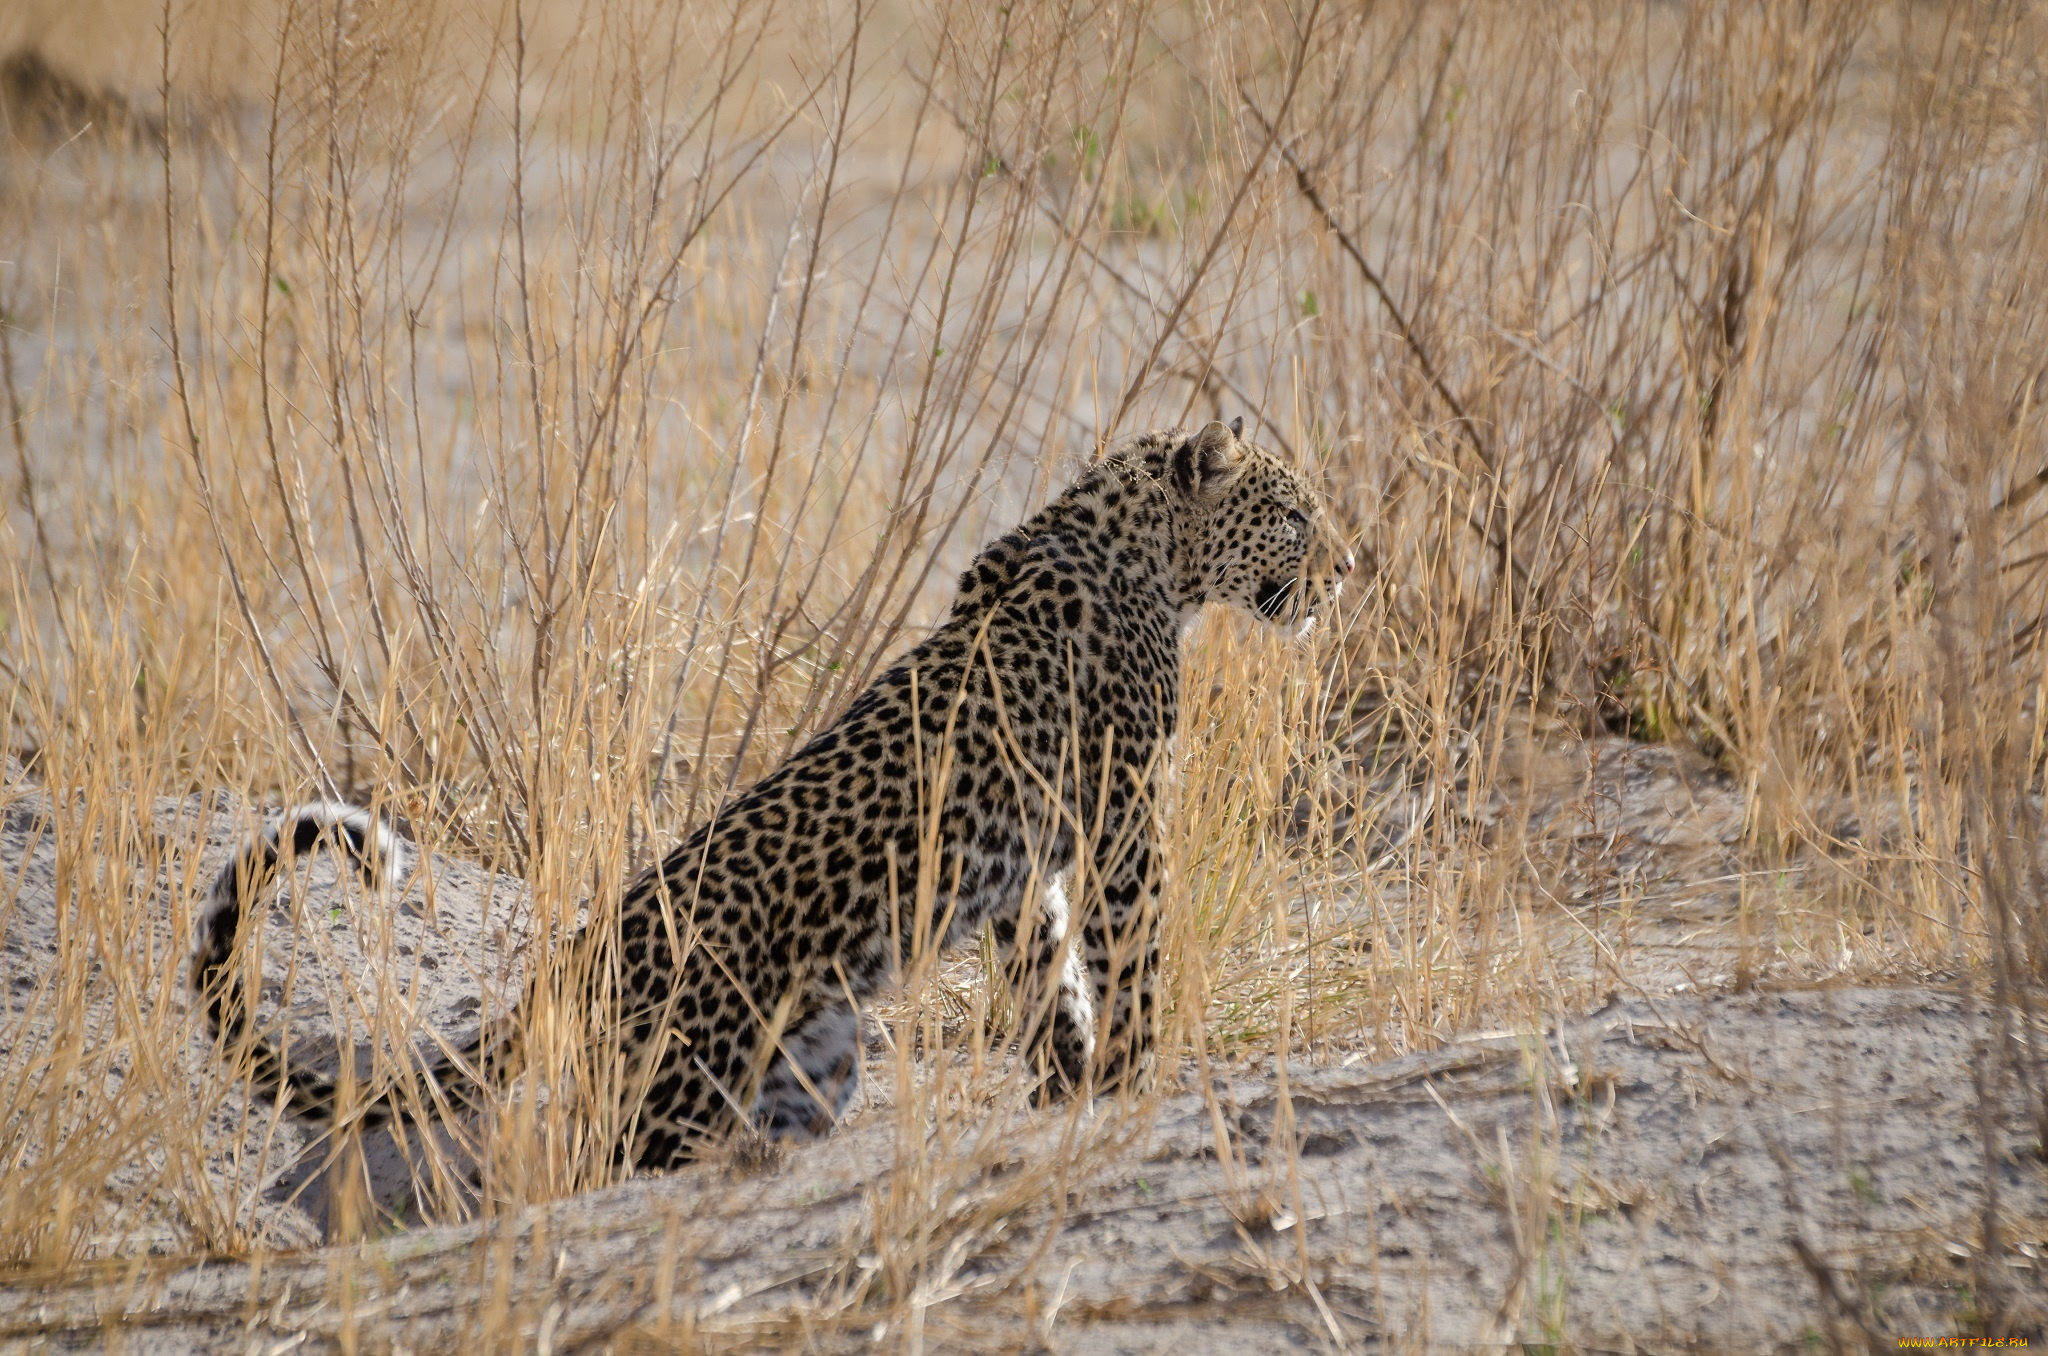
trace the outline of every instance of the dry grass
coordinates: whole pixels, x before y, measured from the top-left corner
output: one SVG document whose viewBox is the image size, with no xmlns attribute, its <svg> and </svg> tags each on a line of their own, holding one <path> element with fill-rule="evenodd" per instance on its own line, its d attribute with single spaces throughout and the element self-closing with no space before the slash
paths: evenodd
<svg viewBox="0 0 2048 1356">
<path fill-rule="evenodd" d="M 195 1022 L 180 997 L 195 859 L 152 827 L 154 801 L 225 785 L 269 805 L 321 791 L 368 798 L 427 847 L 524 877 L 537 958 L 652 854 L 832 717 L 942 606 L 959 567 L 1111 440 L 1146 426 L 1233 415 L 1320 473 L 1373 568 L 1331 637 L 1297 650 L 1218 616 L 1192 642 L 1170 894 L 1171 1042 L 1193 1060 L 1399 1054 L 1477 1025 L 1523 1025 L 1641 982 L 1629 928 L 1651 882 L 1613 869 L 1614 831 L 1580 775 L 1609 734 L 1695 750 L 1740 789 L 1735 985 L 1778 976 L 1948 972 L 1993 997 L 1983 1077 L 2048 1087 L 2009 1020 L 2048 972 L 2039 828 L 2048 685 L 2048 501 L 2041 414 L 2048 235 L 2048 31 L 2023 5 L 1299 6 L 570 3 L 467 8 L 415 0 L 149 6 L 16 10 L 0 35 L 48 64 L 10 67 L 0 171 L 0 355 L 8 429 L 0 741 L 56 793 L 62 961 L 13 1003 L 0 1036 L 0 1262 L 46 1268 L 130 1250 L 136 1217 L 166 1219 L 184 1249 L 256 1248 L 240 1198 L 215 1186 L 196 1131 L 232 1087 L 193 1079 Z M 944 1296 L 945 1259 L 1001 1225 L 1003 1193 L 951 1209 L 1021 1106 L 972 973 L 932 970 L 889 1013 L 902 1153 L 848 1275 L 844 1313 L 914 1328 Z M 601 1132 L 628 1099 L 560 1002 L 535 1018 L 536 1067 L 479 1144 L 489 1211 L 604 1181 Z M 369 922 L 385 963 L 333 996 L 333 1021 L 371 1044 L 370 1081 L 399 1076 L 420 1036 L 402 970 Z M 1504 1196 L 1540 1231 L 1544 1182 L 1525 1175 Z M 256 1107 L 238 1180 L 260 1178 L 267 1111 Z"/>
</svg>

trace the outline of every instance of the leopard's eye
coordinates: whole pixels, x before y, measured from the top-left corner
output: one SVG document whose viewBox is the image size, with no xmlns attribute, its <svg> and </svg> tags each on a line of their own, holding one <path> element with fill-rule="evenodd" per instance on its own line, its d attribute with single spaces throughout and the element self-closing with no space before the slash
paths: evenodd
<svg viewBox="0 0 2048 1356">
<path fill-rule="evenodd" d="M 1306 527 L 1309 522 L 1307 515 L 1297 508 L 1290 508 L 1287 514 L 1289 521 L 1298 526 Z"/>
</svg>

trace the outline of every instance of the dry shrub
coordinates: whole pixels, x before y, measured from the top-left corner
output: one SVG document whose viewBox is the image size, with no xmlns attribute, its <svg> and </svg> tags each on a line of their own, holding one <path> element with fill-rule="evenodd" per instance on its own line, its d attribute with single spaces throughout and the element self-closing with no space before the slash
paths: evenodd
<svg viewBox="0 0 2048 1356">
<path fill-rule="evenodd" d="M 185 1247 L 251 1247 L 245 1206 L 209 1186 L 198 1130 L 223 1093 L 177 994 L 195 881 L 148 818 L 155 799 L 227 785 L 274 804 L 318 790 L 371 798 L 434 849 L 523 876 L 544 998 L 530 1019 L 535 1066 L 481 1146 L 487 1205 L 545 1198 L 606 1179 L 606 1136 L 632 1102 L 550 942 L 606 910 L 630 872 L 833 717 L 941 609 L 959 567 L 1112 440 L 1143 427 L 1244 413 L 1256 437 L 1319 471 L 1372 569 L 1329 638 L 1297 648 L 1216 616 L 1192 640 L 1169 898 L 1169 1048 L 1201 1058 L 1401 1051 L 1479 1021 L 1528 1021 L 1632 981 L 1627 936 L 1579 913 L 1528 769 L 1624 737 L 1692 750 L 1740 792 L 1744 860 L 1800 870 L 1792 904 L 1743 899 L 1747 974 L 1956 969 L 2018 1005 L 2048 964 L 2037 837 L 2045 720 L 2042 345 L 2043 30 L 2024 6 L 1238 6 L 512 5 L 274 3 L 107 13 L 147 50 L 65 68 L 69 28 L 8 30 L 18 50 L 149 113 L 148 136 L 15 137 L 0 155 L 0 335 L 12 444 L 1 736 L 51 789 L 66 947 L 0 1035 L 0 1257 L 49 1263 L 133 1245 L 121 1212 L 148 1201 Z M 875 1216 L 891 1303 L 919 1294 L 934 1201 L 1020 1107 L 971 979 L 929 973 L 890 1016 L 906 1159 Z M 371 1080 L 401 1074 L 420 1032 L 369 982 L 336 998 L 334 1020 L 376 1050 Z M 80 1184 L 148 1162 L 126 1205 L 89 1201 Z M 1641 888 L 1594 881 L 1595 897 L 1624 916 Z"/>
</svg>

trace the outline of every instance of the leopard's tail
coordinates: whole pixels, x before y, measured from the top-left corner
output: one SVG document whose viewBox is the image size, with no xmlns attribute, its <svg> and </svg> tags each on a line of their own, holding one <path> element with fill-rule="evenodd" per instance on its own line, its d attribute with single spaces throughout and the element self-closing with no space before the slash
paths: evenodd
<svg viewBox="0 0 2048 1356">
<path fill-rule="evenodd" d="M 341 1109 L 337 1080 L 287 1060 L 282 1049 L 250 1033 L 251 1009 L 235 959 L 253 903 L 274 880 L 282 861 L 325 843 L 340 849 L 371 889 L 389 888 L 404 871 L 404 844 L 371 812 L 336 801 L 298 805 L 247 839 L 214 881 L 199 921 L 199 942 L 190 973 L 215 1038 L 227 1052 L 246 1044 L 251 1076 L 257 1088 L 279 1100 L 294 1116 L 318 1126 L 332 1126 Z M 485 1034 L 481 1029 L 474 1040 L 428 1065 L 425 1077 L 459 1106 L 479 1105 L 478 1071 L 484 1066 Z M 374 1129 L 409 1111 L 388 1087 L 373 1098 L 353 1106 L 350 1123 Z M 495 1049 L 491 1063 L 502 1069 L 513 1052 Z"/>
</svg>

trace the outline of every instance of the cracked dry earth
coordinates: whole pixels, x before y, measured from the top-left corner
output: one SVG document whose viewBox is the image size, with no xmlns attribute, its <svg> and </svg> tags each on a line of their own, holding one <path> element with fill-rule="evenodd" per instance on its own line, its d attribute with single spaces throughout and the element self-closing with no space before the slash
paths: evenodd
<svg viewBox="0 0 2048 1356">
<path fill-rule="evenodd" d="M 1625 1350 L 1790 1351 L 1964 1332 L 1995 1285 L 2025 1332 L 2048 1334 L 2048 1171 L 2017 1088 L 1981 1115 L 1971 1062 L 1986 1021 L 1967 996 L 1935 987 L 1810 986 L 1785 981 L 1740 995 L 1635 991 L 1546 1031 L 1479 1034 L 1425 1054 L 1350 1068 L 1291 1066 L 1283 1088 L 1270 1063 L 1195 1073 L 1142 1112 L 1038 1113 L 987 1124 L 953 1114 L 941 1128 L 899 1114 L 884 1092 L 827 1141 L 741 1162 L 741 1156 L 467 1224 L 419 1228 L 345 1246 L 317 1247 L 318 1169 L 288 1126 L 278 1131 L 268 1178 L 244 1193 L 278 1250 L 250 1260 L 164 1255 L 112 1258 L 60 1275 L 0 1277 L 0 1350 L 178 1351 L 1033 1350 L 1076 1352 L 1457 1349 L 1514 1342 Z M 54 899 L 34 822 L 48 803 L 17 782 L 0 851 L 14 906 L 4 912 L 7 968 L 19 976 L 54 934 Z M 498 957 L 517 889 L 456 863 L 435 863 L 437 945 Z M 162 805 L 158 824 L 214 862 L 236 830 L 230 815 L 186 801 Z M 2006 1222 L 2006 1255 L 1984 1258 L 1980 1216 L 1988 1172 Z M 207 1139 L 225 1172 L 236 1136 L 253 1133 L 230 1097 Z M 195 1035 L 187 1055 L 194 1079 L 209 1078 L 210 1053 Z M 390 1153 L 372 1164 L 392 1191 L 403 1176 Z M 461 1025 L 459 991 L 429 1015 Z M 870 1086 L 892 1081 L 878 1051 Z M 147 1242 L 147 1218 L 124 1226 Z"/>
</svg>

